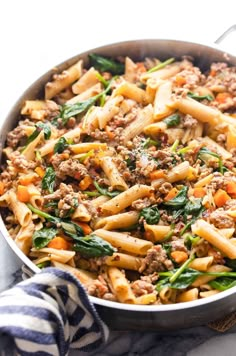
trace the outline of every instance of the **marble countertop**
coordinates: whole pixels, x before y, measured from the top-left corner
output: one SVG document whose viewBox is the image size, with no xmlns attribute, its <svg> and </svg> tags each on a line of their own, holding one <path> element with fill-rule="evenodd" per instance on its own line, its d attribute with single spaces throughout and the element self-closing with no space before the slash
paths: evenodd
<svg viewBox="0 0 236 356">
<path fill-rule="evenodd" d="M 0 20 L 1 48 L 0 64 L 1 70 L 1 91 L 0 122 L 4 119 L 12 105 L 24 90 L 37 78 L 50 68 L 80 52 L 109 43 L 138 38 L 171 38 L 206 43 L 212 43 L 230 26 L 235 23 L 235 12 L 230 10 L 232 0 L 224 0 L 224 6 L 217 6 L 210 2 L 204 2 L 204 10 L 200 3 L 194 5 L 194 17 L 193 8 L 187 0 L 161 2 L 154 0 L 138 0 L 115 4 L 108 0 L 79 2 L 75 0 L 43 0 L 39 1 L 23 0 L 9 0 L 0 4 L 1 22 Z M 153 332 L 111 332 L 108 343 L 100 350 L 91 354 L 98 356 L 118 355 L 137 356 L 141 355 L 150 356 L 156 355 L 161 356 L 205 356 L 234 356 L 236 345 L 236 326 L 223 334 L 204 326 L 169 332 L 165 334 Z M 21 262 L 10 249 L 4 240 L 0 240 L 0 291 L 5 290 L 21 280 Z M 236 36 L 234 34 L 224 45 L 225 49 L 231 48 Z"/>
</svg>

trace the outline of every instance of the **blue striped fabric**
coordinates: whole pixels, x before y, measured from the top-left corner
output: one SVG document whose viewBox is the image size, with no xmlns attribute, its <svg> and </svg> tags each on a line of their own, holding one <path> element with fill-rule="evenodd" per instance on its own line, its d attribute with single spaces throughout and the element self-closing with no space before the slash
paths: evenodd
<svg viewBox="0 0 236 356">
<path fill-rule="evenodd" d="M 44 356 L 42 355 L 64 356 L 68 354 L 70 348 L 86 352 L 91 352 L 107 341 L 109 332 L 107 327 L 98 315 L 94 307 L 90 302 L 84 289 L 78 280 L 69 273 L 55 268 L 46 268 L 38 274 L 16 285 L 15 287 L 0 294 L 0 344 L 8 345 L 7 340 L 11 339 L 10 349 L 15 349 L 18 354 L 25 356 L 37 355 Z M 11 355 L 9 349 L 3 353 L 6 355 Z"/>
</svg>

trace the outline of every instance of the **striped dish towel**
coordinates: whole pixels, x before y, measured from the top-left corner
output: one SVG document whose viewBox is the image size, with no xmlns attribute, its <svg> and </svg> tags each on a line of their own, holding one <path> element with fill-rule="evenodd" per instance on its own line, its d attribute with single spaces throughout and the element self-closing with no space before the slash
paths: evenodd
<svg viewBox="0 0 236 356">
<path fill-rule="evenodd" d="M 0 355 L 5 355 L 9 356 L 15 352 L 19 355 L 43 355 L 64 356 L 68 354 L 70 348 L 90 353 L 95 350 L 107 340 L 109 332 L 107 327 L 98 315 L 94 307 L 90 302 L 84 288 L 76 278 L 69 273 L 55 268 L 45 268 L 41 272 L 26 280 L 18 284 L 13 288 L 0 294 Z M 10 349 L 8 348 L 10 339 Z"/>
</svg>

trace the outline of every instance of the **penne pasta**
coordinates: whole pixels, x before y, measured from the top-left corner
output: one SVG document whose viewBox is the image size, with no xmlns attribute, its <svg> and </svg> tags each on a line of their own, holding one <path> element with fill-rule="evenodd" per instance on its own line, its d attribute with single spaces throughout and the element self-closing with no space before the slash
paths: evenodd
<svg viewBox="0 0 236 356">
<path fill-rule="evenodd" d="M 110 200 L 106 202 L 101 205 L 101 211 L 105 214 L 110 214 L 108 213 L 116 214 L 120 212 L 132 204 L 132 202 L 140 198 L 147 196 L 152 192 L 152 188 L 148 186 L 144 185 L 134 185 L 134 186 L 128 189 L 124 192 L 118 195 Z"/>
<path fill-rule="evenodd" d="M 107 156 L 100 158 L 100 163 L 102 168 L 104 171 L 110 182 L 111 187 L 115 190 L 119 190 L 123 191 L 128 189 L 128 187 L 126 183 L 119 172 L 112 158 L 113 157 Z"/>
<path fill-rule="evenodd" d="M 45 87 L 45 97 L 46 99 L 50 99 L 54 97 L 67 87 L 78 79 L 82 74 L 82 68 L 83 62 L 84 61 L 80 60 L 79 61 L 69 68 L 60 74 L 54 76 L 54 80 L 52 82 L 48 82 Z"/>
<path fill-rule="evenodd" d="M 236 259 L 236 246 L 234 246 L 231 242 L 230 244 L 230 240 L 224 238 L 220 233 L 218 229 L 217 229 L 212 225 L 205 221 L 201 219 L 200 219 L 196 221 L 196 223 L 192 225 L 192 232 L 205 239 L 209 242 L 214 246 L 220 250 L 228 257 L 232 259 Z"/>
<path fill-rule="evenodd" d="M 98 236 L 112 244 L 112 245 L 120 250 L 132 253 L 133 254 L 142 255 L 146 255 L 147 251 L 154 245 L 149 241 L 140 239 L 129 235 L 124 233 L 120 233 L 112 231 L 108 231 L 103 229 L 99 229 L 94 231 L 94 234 Z"/>
</svg>

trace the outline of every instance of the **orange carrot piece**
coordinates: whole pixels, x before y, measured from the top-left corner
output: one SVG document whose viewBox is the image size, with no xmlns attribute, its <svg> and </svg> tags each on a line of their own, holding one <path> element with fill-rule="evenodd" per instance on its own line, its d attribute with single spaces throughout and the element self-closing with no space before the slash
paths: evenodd
<svg viewBox="0 0 236 356">
<path fill-rule="evenodd" d="M 183 251 L 177 251 L 179 250 L 171 252 L 171 256 L 175 261 L 175 262 L 179 264 L 179 263 L 183 263 L 188 259 L 188 255 L 187 253 Z"/>
<path fill-rule="evenodd" d="M 0 183 L 0 195 L 3 195 L 4 193 L 5 186 L 3 182 L 1 180 Z"/>
<path fill-rule="evenodd" d="M 37 180 L 37 177 L 33 174 L 28 174 L 23 176 L 22 175 L 19 179 L 20 186 L 21 185 L 22 185 L 26 186 L 36 181 L 34 180 Z"/>
<path fill-rule="evenodd" d="M 165 197 L 164 200 L 167 201 L 173 199 L 178 193 L 178 191 L 175 187 L 171 189 Z"/>
<path fill-rule="evenodd" d="M 231 199 L 229 195 L 226 193 L 227 192 L 221 189 L 218 189 L 216 193 L 214 195 L 214 201 L 217 207 L 221 207 L 230 199 Z"/>
<path fill-rule="evenodd" d="M 93 181 L 90 176 L 86 176 L 80 181 L 79 185 L 79 189 L 83 191 L 87 189 L 93 182 Z"/>
<path fill-rule="evenodd" d="M 193 192 L 193 196 L 196 198 L 201 198 L 205 196 L 206 194 L 206 190 L 202 187 L 198 187 L 194 188 Z"/>
<path fill-rule="evenodd" d="M 18 185 L 17 189 L 17 193 L 16 194 L 19 201 L 24 202 L 29 202 L 30 198 L 30 196 L 27 186 L 22 185 Z"/>
<path fill-rule="evenodd" d="M 185 84 L 186 84 L 186 79 L 184 77 L 180 75 L 176 75 L 175 80 L 175 82 L 177 86 L 181 86 Z"/>
<path fill-rule="evenodd" d="M 217 72 L 216 71 L 212 69 L 213 70 L 211 70 L 209 75 L 213 77 L 216 76 Z"/>
<path fill-rule="evenodd" d="M 136 63 L 137 69 L 137 71 L 141 73 L 143 73 L 147 71 L 147 70 L 143 62 L 138 62 Z"/>
<path fill-rule="evenodd" d="M 156 170 L 150 173 L 150 179 L 153 180 L 162 178 L 166 178 L 164 177 L 166 176 L 163 170 Z"/>
<path fill-rule="evenodd" d="M 48 248 L 52 248 L 60 250 L 68 250 L 70 246 L 69 242 L 64 238 L 59 236 L 54 237 L 52 240 L 51 240 L 47 246 Z"/>
<path fill-rule="evenodd" d="M 82 229 L 85 235 L 89 235 L 92 231 L 91 227 L 86 223 L 82 222 L 76 222 Z"/>
<path fill-rule="evenodd" d="M 37 173 L 39 177 L 43 178 L 45 174 L 45 170 L 41 167 L 39 166 L 35 168 L 35 172 Z"/>
<path fill-rule="evenodd" d="M 232 181 L 230 182 L 228 182 L 226 186 L 226 192 L 230 195 L 236 196 L 236 182 Z"/>
<path fill-rule="evenodd" d="M 230 93 L 226 92 L 221 92 L 223 93 L 218 93 L 216 96 L 215 100 L 219 103 L 223 104 L 228 100 L 226 99 L 232 98 L 232 95 Z"/>
<path fill-rule="evenodd" d="M 105 128 L 106 133 L 109 139 L 112 140 L 114 139 L 115 135 L 116 134 L 112 131 L 111 130 L 110 126 L 107 125 Z"/>
</svg>

